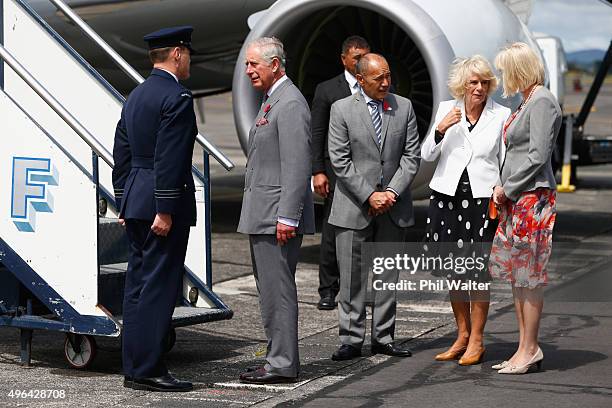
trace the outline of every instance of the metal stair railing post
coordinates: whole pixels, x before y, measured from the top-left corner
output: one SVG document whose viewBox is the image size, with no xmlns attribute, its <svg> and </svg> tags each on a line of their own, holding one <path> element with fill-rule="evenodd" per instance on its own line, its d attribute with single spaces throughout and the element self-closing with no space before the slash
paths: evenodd
<svg viewBox="0 0 612 408">
<path fill-rule="evenodd" d="M 144 82 L 144 78 L 83 20 L 62 0 L 48 0 L 52 3 L 70 20 L 75 24 L 111 58 L 124 72 L 138 84 Z M 235 166 L 233 162 L 214 145 L 199 133 L 196 137 L 196 141 L 228 171 L 231 171 Z"/>
</svg>

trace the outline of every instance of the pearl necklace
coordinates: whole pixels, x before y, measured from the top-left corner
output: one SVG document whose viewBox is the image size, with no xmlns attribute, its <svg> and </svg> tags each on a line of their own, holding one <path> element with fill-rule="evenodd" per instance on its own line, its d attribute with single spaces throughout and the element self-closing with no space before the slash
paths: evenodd
<svg viewBox="0 0 612 408">
<path fill-rule="evenodd" d="M 516 111 L 510 116 L 506 122 L 503 127 L 503 137 L 504 143 L 508 144 L 507 143 L 507 135 L 506 137 L 507 130 L 512 122 L 513 122 L 522 109 L 528 102 L 531 98 L 535 91 L 539 86 L 537 84 L 533 86 L 533 87 L 525 100 L 523 100 Z"/>
<path fill-rule="evenodd" d="M 527 97 L 521 104 L 518 109 L 519 111 L 528 103 L 535 91 L 539 86 L 537 84 L 533 86 Z"/>
</svg>

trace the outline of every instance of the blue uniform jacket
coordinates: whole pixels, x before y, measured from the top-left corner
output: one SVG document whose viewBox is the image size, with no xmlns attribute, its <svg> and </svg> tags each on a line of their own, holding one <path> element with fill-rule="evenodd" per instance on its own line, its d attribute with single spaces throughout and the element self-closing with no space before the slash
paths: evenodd
<svg viewBox="0 0 612 408">
<path fill-rule="evenodd" d="M 116 202 L 119 209 L 121 218 L 128 219 L 153 220 L 157 213 L 168 213 L 172 215 L 173 223 L 195 225 L 196 217 L 194 186 L 191 170 L 193 149 L 195 138 L 198 133 L 191 92 L 180 84 L 167 72 L 154 68 L 150 76 L 141 84 L 132 91 L 123 107 L 121 117 L 116 128 L 113 154 L 115 165 L 112 175 Z"/>
</svg>

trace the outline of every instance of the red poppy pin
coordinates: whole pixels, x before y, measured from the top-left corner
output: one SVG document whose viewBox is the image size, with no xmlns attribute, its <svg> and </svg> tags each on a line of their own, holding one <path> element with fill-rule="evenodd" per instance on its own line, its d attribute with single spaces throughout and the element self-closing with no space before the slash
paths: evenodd
<svg viewBox="0 0 612 408">
<path fill-rule="evenodd" d="M 265 117 L 261 117 L 256 123 L 257 128 L 258 127 L 260 126 L 267 125 L 269 123 L 267 119 Z"/>
<path fill-rule="evenodd" d="M 392 109 L 388 102 L 385 99 L 383 102 L 383 110 L 386 111 L 390 111 Z"/>
<path fill-rule="evenodd" d="M 270 111 L 271 107 L 271 105 L 269 104 L 267 105 L 266 105 L 264 109 L 264 113 L 268 113 Z"/>
</svg>

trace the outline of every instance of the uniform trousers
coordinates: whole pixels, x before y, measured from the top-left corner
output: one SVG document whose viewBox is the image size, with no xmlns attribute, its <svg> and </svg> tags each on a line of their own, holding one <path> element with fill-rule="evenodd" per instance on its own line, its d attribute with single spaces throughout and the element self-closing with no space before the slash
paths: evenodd
<svg viewBox="0 0 612 408">
<path fill-rule="evenodd" d="M 164 341 L 170 329 L 172 316 L 182 284 L 184 266 L 190 227 L 174 222 L 167 237 L 158 236 L 151 231 L 152 221 L 126 219 L 126 227 L 130 248 L 126 275 L 123 308 L 123 337 L 122 350 L 124 375 L 136 378 L 146 378 L 162 376 L 168 372 L 163 360 Z"/>
</svg>

